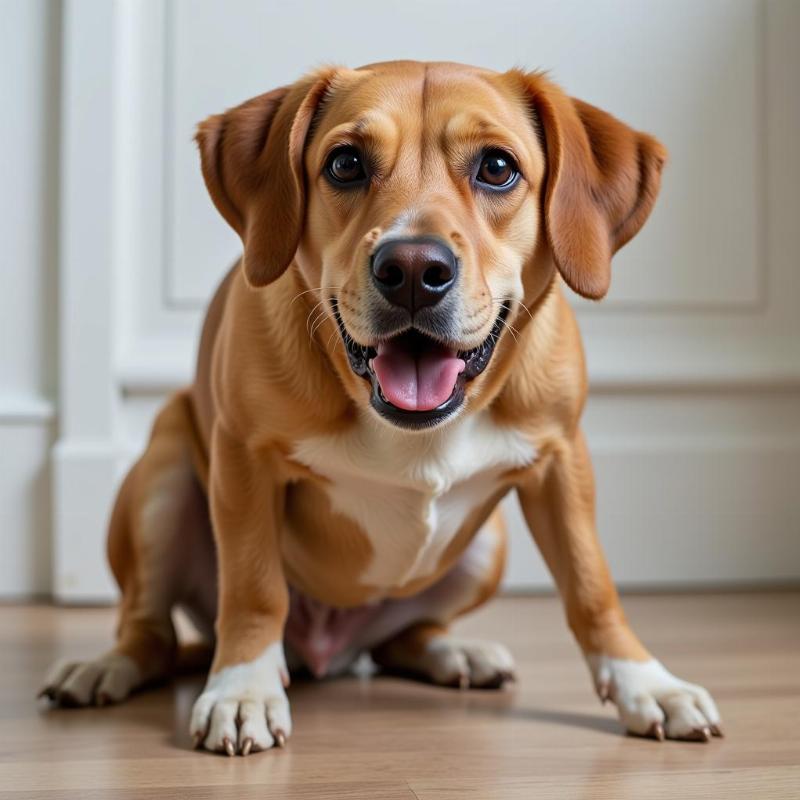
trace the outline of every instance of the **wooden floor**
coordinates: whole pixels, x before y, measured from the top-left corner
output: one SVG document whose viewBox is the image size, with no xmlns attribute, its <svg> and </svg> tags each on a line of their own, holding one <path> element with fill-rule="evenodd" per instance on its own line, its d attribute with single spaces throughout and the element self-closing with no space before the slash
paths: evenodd
<svg viewBox="0 0 800 800">
<path fill-rule="evenodd" d="M 673 671 L 712 690 L 720 706 L 727 738 L 707 744 L 659 742 L 623 736 L 610 706 L 601 707 L 591 691 L 587 673 L 564 627 L 558 602 L 550 598 L 498 599 L 459 626 L 464 634 L 498 638 L 508 643 L 518 660 L 520 679 L 515 688 L 499 692 L 466 692 L 428 687 L 393 678 L 345 678 L 316 683 L 296 681 L 290 691 L 296 731 L 287 748 L 242 759 L 190 751 L 186 727 L 192 701 L 201 689 L 202 676 L 187 678 L 109 709 L 52 711 L 33 697 L 45 667 L 53 658 L 95 653 L 110 640 L 114 614 L 108 610 L 58 610 L 47 607 L 0 607 L 0 798 L 79 798 L 83 800 L 172 798 L 410 800 L 492 800 L 704 798 L 800 798 L 800 593 L 627 597 L 625 606 L 636 629 Z"/>
</svg>

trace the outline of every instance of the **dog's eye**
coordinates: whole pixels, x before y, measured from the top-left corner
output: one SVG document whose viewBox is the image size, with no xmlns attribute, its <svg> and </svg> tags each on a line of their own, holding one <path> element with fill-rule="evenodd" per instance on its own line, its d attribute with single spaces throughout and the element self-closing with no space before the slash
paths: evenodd
<svg viewBox="0 0 800 800">
<path fill-rule="evenodd" d="M 478 182 L 493 188 L 508 188 L 514 183 L 519 173 L 513 158 L 502 150 L 490 150 L 484 154 L 480 163 L 476 178 Z"/>
<path fill-rule="evenodd" d="M 354 147 L 342 147 L 333 151 L 327 160 L 326 172 L 335 183 L 342 184 L 350 184 L 365 180 L 366 174 L 361 155 Z"/>
</svg>

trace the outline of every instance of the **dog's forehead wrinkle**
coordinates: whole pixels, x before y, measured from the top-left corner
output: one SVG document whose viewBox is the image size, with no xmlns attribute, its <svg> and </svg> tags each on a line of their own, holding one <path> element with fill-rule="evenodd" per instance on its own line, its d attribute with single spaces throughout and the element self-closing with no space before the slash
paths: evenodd
<svg viewBox="0 0 800 800">
<path fill-rule="evenodd" d="M 367 115 L 363 115 L 356 119 L 353 125 L 353 132 L 358 134 L 363 133 L 370 123 L 370 117 Z"/>
<path fill-rule="evenodd" d="M 347 114 L 341 115 L 332 121 L 322 140 L 326 147 L 352 139 L 360 140 L 370 146 L 384 149 L 397 135 L 397 124 L 391 115 L 378 108 L 359 113 L 354 119 L 347 119 Z"/>
<path fill-rule="evenodd" d="M 447 121 L 444 132 L 447 137 L 452 138 L 463 137 L 477 132 L 490 135 L 501 130 L 496 121 L 482 110 L 478 108 L 464 108 L 456 111 Z"/>
<path fill-rule="evenodd" d="M 362 80 L 354 82 L 346 92 L 340 92 L 337 97 L 339 104 L 344 108 L 352 108 L 355 117 L 357 108 L 382 109 L 401 113 L 403 124 L 408 124 L 410 114 L 424 120 L 437 116 L 433 112 L 465 97 L 471 106 L 478 105 L 498 111 L 512 99 L 508 90 L 504 85 L 492 80 L 497 74 L 456 65 L 444 65 L 433 63 L 417 63 L 418 69 L 410 73 L 402 68 L 402 64 L 384 65 L 385 69 L 366 73 Z"/>
<path fill-rule="evenodd" d="M 427 140 L 428 130 L 428 104 L 429 100 L 428 96 L 429 86 L 429 67 L 426 65 L 423 76 L 422 85 L 420 95 L 421 113 L 420 111 L 421 122 L 419 134 L 419 174 L 424 175 L 426 171 L 426 164 L 428 152 Z"/>
</svg>

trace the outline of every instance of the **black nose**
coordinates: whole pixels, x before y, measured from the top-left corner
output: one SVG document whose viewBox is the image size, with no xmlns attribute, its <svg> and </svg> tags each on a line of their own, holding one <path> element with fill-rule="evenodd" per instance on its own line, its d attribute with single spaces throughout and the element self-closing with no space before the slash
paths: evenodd
<svg viewBox="0 0 800 800">
<path fill-rule="evenodd" d="M 459 264 L 452 250 L 437 239 L 426 237 L 415 237 L 388 241 L 376 248 L 372 258 L 372 277 L 377 288 L 388 301 L 406 309 L 412 314 L 418 309 L 436 304 L 455 284 Z"/>
</svg>

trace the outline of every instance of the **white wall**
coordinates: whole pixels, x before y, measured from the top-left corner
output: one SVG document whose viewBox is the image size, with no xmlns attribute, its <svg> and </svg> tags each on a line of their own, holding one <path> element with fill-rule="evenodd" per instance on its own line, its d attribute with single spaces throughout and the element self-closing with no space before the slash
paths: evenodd
<svg viewBox="0 0 800 800">
<path fill-rule="evenodd" d="M 47 0 L 1 0 L 0 5 L 0 106 L 3 110 L 3 123 L 0 127 L 0 367 L 0 596 L 49 592 L 51 578 L 49 457 L 54 428 L 55 361 L 54 357 L 57 274 L 57 222 L 59 103 L 59 5 Z"/>
<path fill-rule="evenodd" d="M 794 312 L 800 284 L 794 250 L 800 177 L 800 98 L 795 87 L 800 74 L 800 4 L 789 0 L 695 0 L 494 3 L 490 17 L 479 0 L 444 0 L 399 6 L 355 0 L 309 2 L 299 27 L 297 6 L 259 2 L 65 0 L 61 66 L 64 112 L 56 129 L 61 142 L 60 326 L 56 337 L 44 295 L 32 293 L 33 314 L 5 298 L 39 345 L 10 359 L 12 377 L 28 397 L 52 396 L 52 375 L 60 372 L 59 435 L 54 454 L 54 589 L 64 599 L 107 597 L 111 585 L 102 563 L 104 523 L 118 473 L 141 446 L 154 410 L 165 393 L 189 378 L 203 306 L 214 283 L 238 250 L 237 241 L 213 210 L 202 186 L 191 136 L 195 121 L 326 61 L 356 64 L 393 57 L 448 58 L 502 68 L 515 64 L 548 67 L 570 91 L 661 137 L 672 152 L 662 196 L 644 233 L 616 259 L 611 296 L 598 307 L 578 303 L 593 387 L 585 422 L 598 473 L 600 527 L 616 577 L 628 585 L 748 583 L 800 579 L 800 504 L 795 477 L 800 471 L 800 317 Z M 549 581 L 512 505 L 512 543 L 509 586 L 547 586 Z M 0 490 L 17 517 L 21 496 L 41 498 L 46 491 L 14 468 L 0 473 Z M 10 18 L 22 29 L 53 30 L 52 5 L 15 3 Z M 13 284 L 33 292 L 53 259 L 36 250 L 25 252 L 30 271 L 13 264 Z M 38 97 L 52 88 L 40 70 L 51 48 L 16 33 L 12 50 L 39 65 Z M 39 418 L 33 427 L 42 439 L 17 445 L 35 475 L 49 441 L 47 424 Z M 16 518 L 0 532 L 20 554 L 30 553 L 32 520 Z M 0 574 L 0 594 L 39 587 L 14 568 Z M 34 132 L 54 129 L 41 103 L 25 109 Z M 39 174 L 54 154 L 43 144 L 21 175 Z M 54 206 L 43 203 L 41 181 L 30 198 L 52 229 Z M 13 235 L 30 237 L 32 215 L 26 214 Z M 57 337 L 58 370 L 45 357 Z M 32 561 L 46 572 L 48 548 Z"/>
</svg>

